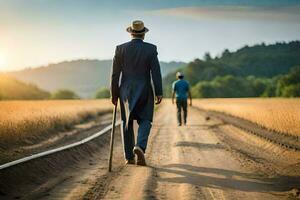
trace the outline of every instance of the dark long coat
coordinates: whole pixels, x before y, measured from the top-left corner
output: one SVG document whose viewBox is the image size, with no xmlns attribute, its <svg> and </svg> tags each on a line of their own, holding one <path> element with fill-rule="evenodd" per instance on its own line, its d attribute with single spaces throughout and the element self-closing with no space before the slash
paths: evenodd
<svg viewBox="0 0 300 200">
<path fill-rule="evenodd" d="M 123 44 L 116 47 L 115 54 L 113 61 L 111 80 L 111 94 L 113 98 L 119 97 L 120 100 L 122 120 L 127 124 L 129 120 L 137 119 L 136 120 L 146 119 L 152 121 L 154 108 L 154 94 L 158 96 L 162 95 L 162 80 L 160 67 L 157 55 L 157 49 L 155 45 L 144 42 L 139 39 L 134 39 L 131 41 Z M 152 90 L 151 78 L 153 79 L 154 91 Z"/>
</svg>

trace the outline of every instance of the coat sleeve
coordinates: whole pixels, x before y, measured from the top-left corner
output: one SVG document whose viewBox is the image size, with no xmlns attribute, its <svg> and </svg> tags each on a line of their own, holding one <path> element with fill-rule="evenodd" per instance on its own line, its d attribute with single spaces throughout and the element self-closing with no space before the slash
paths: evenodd
<svg viewBox="0 0 300 200">
<path fill-rule="evenodd" d="M 117 45 L 115 52 L 115 55 L 114 55 L 112 67 L 111 74 L 111 97 L 114 98 L 118 98 L 119 96 L 119 82 L 121 71 L 122 65 L 121 67 L 121 62 L 119 48 Z"/>
<path fill-rule="evenodd" d="M 162 83 L 162 79 L 160 66 L 157 55 L 158 55 L 156 47 L 155 46 L 155 51 L 152 60 L 151 65 L 151 69 L 152 79 L 154 84 L 155 94 L 157 96 L 162 96 L 163 94 Z"/>
</svg>

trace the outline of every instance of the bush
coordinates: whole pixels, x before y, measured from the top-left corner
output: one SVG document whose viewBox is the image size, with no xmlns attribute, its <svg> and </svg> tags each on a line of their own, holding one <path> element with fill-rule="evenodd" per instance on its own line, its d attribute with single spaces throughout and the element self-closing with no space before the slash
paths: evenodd
<svg viewBox="0 0 300 200">
<path fill-rule="evenodd" d="M 106 88 L 100 88 L 96 93 L 95 98 L 99 99 L 106 98 L 110 98 L 110 90 Z"/>
<path fill-rule="evenodd" d="M 295 85 L 290 85 L 283 88 L 282 92 L 282 96 L 285 97 L 300 97 L 300 84 L 293 84 Z"/>
<path fill-rule="evenodd" d="M 204 81 L 200 82 L 193 87 L 192 90 L 192 97 L 209 98 L 217 98 L 224 97 L 222 98 L 235 97 L 250 97 L 255 96 L 254 88 L 251 81 L 241 77 L 236 77 L 229 75 L 227 76 L 221 77 L 217 77 L 213 80 L 211 81 Z"/>
<path fill-rule="evenodd" d="M 279 78 L 277 85 L 277 89 L 276 94 L 277 96 L 288 97 L 298 97 L 300 96 L 298 90 L 299 90 L 300 80 L 300 66 L 295 66 L 297 67 L 292 68 L 289 73 Z"/>
<path fill-rule="evenodd" d="M 59 90 L 53 93 L 51 97 L 53 99 L 79 99 L 79 96 L 74 92 L 70 90 L 64 89 L 60 89 L 62 90 Z"/>
</svg>

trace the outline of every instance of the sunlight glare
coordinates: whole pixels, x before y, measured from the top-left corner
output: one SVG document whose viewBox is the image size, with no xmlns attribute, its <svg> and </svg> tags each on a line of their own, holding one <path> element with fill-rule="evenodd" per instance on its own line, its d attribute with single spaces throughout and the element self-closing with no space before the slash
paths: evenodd
<svg viewBox="0 0 300 200">
<path fill-rule="evenodd" d="M 5 68 L 6 63 L 6 59 L 5 59 L 4 55 L 0 54 L 0 71 L 4 70 Z"/>
</svg>

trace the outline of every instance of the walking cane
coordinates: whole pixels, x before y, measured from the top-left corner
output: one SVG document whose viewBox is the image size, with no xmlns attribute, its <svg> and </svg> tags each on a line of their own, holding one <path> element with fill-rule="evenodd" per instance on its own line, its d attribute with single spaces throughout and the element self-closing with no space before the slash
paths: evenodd
<svg viewBox="0 0 300 200">
<path fill-rule="evenodd" d="M 117 103 L 114 107 L 113 113 L 112 126 L 111 132 L 110 147 L 109 163 L 108 171 L 111 172 L 112 166 L 113 149 L 114 143 L 114 137 L 115 129 L 116 117 L 117 107 Z"/>
</svg>

